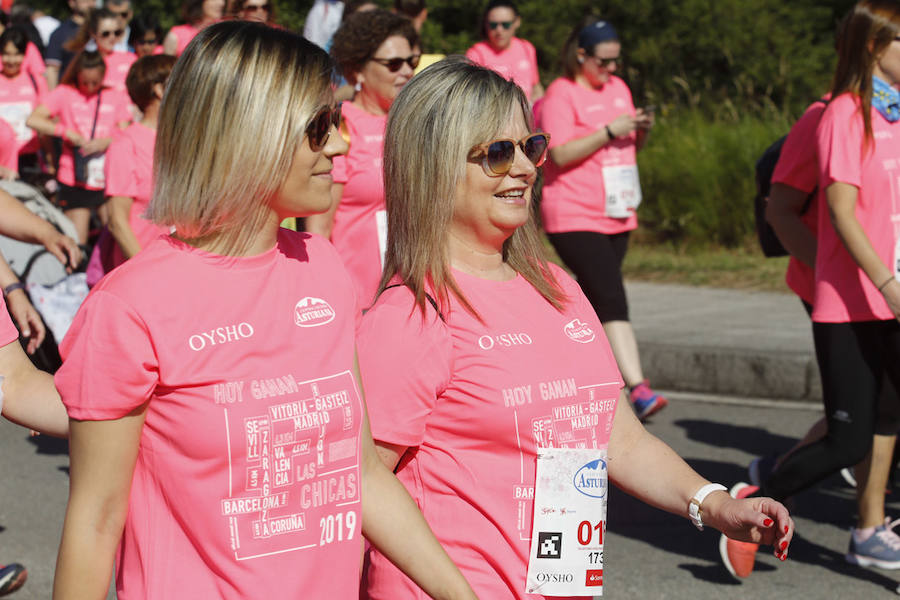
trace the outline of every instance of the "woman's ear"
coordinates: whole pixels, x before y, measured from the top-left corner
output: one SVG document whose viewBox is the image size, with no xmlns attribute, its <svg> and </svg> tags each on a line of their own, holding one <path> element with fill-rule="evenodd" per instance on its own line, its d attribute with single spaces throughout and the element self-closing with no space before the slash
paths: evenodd
<svg viewBox="0 0 900 600">
<path fill-rule="evenodd" d="M 161 101 L 164 93 L 164 85 L 161 83 L 155 83 L 152 87 L 153 94 L 157 99 Z"/>
</svg>

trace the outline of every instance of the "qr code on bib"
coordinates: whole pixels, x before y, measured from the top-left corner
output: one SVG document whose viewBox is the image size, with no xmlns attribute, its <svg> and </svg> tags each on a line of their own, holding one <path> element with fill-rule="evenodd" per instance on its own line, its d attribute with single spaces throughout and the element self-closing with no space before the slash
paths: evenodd
<svg viewBox="0 0 900 600">
<path fill-rule="evenodd" d="M 557 559 L 561 558 L 562 536 L 562 532 L 538 532 L 538 541 L 537 558 Z"/>
</svg>

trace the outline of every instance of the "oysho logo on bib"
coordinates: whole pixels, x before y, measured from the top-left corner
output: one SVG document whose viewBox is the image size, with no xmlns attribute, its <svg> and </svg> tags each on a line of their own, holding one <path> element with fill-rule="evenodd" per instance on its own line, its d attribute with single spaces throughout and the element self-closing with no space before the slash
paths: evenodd
<svg viewBox="0 0 900 600">
<path fill-rule="evenodd" d="M 312 297 L 305 297 L 296 304 L 294 310 L 294 320 L 296 325 L 302 327 L 313 327 L 323 325 L 332 321 L 335 317 L 335 313 L 331 306 L 324 300 Z"/>
<path fill-rule="evenodd" d="M 565 325 L 564 331 L 567 336 L 574 341 L 581 343 L 591 343 L 595 338 L 594 332 L 587 324 L 576 318 Z"/>
</svg>

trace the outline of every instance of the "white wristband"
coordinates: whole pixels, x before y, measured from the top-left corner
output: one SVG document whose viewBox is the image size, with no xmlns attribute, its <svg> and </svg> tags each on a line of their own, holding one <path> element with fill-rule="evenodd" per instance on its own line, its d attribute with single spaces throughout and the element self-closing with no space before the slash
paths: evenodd
<svg viewBox="0 0 900 600">
<path fill-rule="evenodd" d="M 701 513 L 701 506 L 706 497 L 711 493 L 717 491 L 727 491 L 726 487 L 720 484 L 707 484 L 700 488 L 694 495 L 689 502 L 688 513 L 691 520 L 698 530 L 703 530 L 703 523 Z"/>
</svg>

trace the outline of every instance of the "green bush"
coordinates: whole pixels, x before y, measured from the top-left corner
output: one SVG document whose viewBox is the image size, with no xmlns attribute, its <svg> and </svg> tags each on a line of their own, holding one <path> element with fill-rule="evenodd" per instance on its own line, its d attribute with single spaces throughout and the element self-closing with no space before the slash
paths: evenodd
<svg viewBox="0 0 900 600">
<path fill-rule="evenodd" d="M 723 118 L 714 119 L 698 109 L 683 109 L 659 119 L 646 145 L 638 155 L 643 201 L 638 213 L 643 228 L 658 239 L 683 243 L 708 243 L 733 247 L 741 245 L 754 230 L 753 199 L 755 192 L 754 172 L 756 160 L 771 143 L 789 130 L 791 122 L 776 113 L 767 118 L 748 116 L 733 119 Z"/>
</svg>

